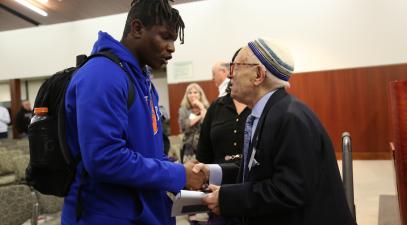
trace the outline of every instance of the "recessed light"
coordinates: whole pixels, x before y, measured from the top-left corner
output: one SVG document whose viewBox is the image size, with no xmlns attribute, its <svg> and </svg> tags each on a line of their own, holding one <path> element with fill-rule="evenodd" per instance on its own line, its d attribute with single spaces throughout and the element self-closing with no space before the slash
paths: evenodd
<svg viewBox="0 0 407 225">
<path fill-rule="evenodd" d="M 33 5 L 29 2 L 25 0 L 14 0 L 17 2 L 22 5 L 39 14 L 43 16 L 47 16 L 48 14 L 48 13 L 41 9 Z"/>
</svg>

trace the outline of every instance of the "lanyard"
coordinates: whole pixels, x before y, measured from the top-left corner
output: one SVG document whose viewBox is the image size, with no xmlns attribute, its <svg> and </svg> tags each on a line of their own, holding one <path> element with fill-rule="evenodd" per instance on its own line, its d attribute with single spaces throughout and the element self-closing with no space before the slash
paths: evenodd
<svg viewBox="0 0 407 225">
<path fill-rule="evenodd" d="M 151 68 L 147 66 L 146 65 L 145 70 L 142 70 L 142 74 L 145 79 L 145 83 L 148 87 L 148 93 L 144 97 L 151 116 L 152 122 L 153 133 L 155 136 L 158 132 L 158 125 L 159 117 L 158 112 L 157 114 L 158 109 L 156 109 L 152 95 L 153 90 L 153 86 L 151 81 L 150 78 L 151 72 Z M 137 74 L 133 67 L 129 66 L 133 73 L 133 74 Z"/>
<path fill-rule="evenodd" d="M 154 101 L 152 97 L 152 83 L 150 79 L 151 71 L 151 70 L 147 65 L 145 68 L 146 79 L 146 83 L 148 87 L 148 95 L 146 96 L 145 97 L 147 105 L 151 113 L 152 122 L 152 126 L 154 135 L 156 135 L 158 132 L 158 126 L 159 116 L 157 112 L 157 110 L 154 104 Z"/>
</svg>

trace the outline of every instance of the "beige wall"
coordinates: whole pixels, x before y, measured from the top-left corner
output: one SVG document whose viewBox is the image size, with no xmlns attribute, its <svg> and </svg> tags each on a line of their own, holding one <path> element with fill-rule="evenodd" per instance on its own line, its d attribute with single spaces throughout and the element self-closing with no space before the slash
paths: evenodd
<svg viewBox="0 0 407 225">
<path fill-rule="evenodd" d="M 269 36 L 283 43 L 290 48 L 296 61 L 296 72 L 301 72 L 400 63 L 407 63 L 407 30 L 403 28 L 407 22 L 407 1 L 403 0 L 311 0 L 307 1 L 299 0 L 278 1 L 262 0 L 208 0 L 176 5 L 185 21 L 185 44 L 176 46 L 177 50 L 168 69 L 168 83 L 210 79 L 210 67 L 213 62 L 222 59 L 228 60 L 238 47 L 257 36 Z M 76 54 L 89 53 L 99 30 L 105 30 L 120 39 L 126 14 L 110 16 L 54 25 L 3 32 L 0 32 L 0 80 L 15 78 L 35 77 L 53 73 L 63 68 L 74 65 Z M 191 77 L 178 79 L 174 74 L 173 63 L 191 61 L 193 70 Z"/>
<path fill-rule="evenodd" d="M 401 0 L 329 0 L 290 0 L 286 1 L 252 0 L 207 0 L 191 3 L 176 5 L 184 19 L 186 25 L 184 45 L 176 44 L 176 51 L 167 69 L 169 76 L 161 75 L 156 81 L 161 98 L 161 103 L 168 108 L 168 84 L 211 79 L 211 64 L 220 59 L 229 60 L 235 50 L 243 44 L 257 36 L 268 36 L 286 45 L 292 52 L 296 62 L 295 72 L 301 72 L 403 63 L 407 63 L 407 30 L 403 28 L 407 21 L 407 1 Z M 8 79 L 43 77 L 75 64 L 75 56 L 79 54 L 89 54 L 99 30 L 107 31 L 119 40 L 127 14 L 114 15 L 73 22 L 4 32 L 0 32 L 0 101 L 6 101 L 10 98 L 9 94 Z M 174 63 L 191 62 L 191 77 L 176 77 Z M 29 80 L 29 100 L 33 102 L 41 81 Z M 22 97 L 25 90 L 22 84 Z"/>
<path fill-rule="evenodd" d="M 163 105 L 167 109 L 168 113 L 169 111 L 168 86 L 165 72 L 160 71 L 154 74 L 153 82 L 159 94 L 160 98 L 160 105 Z M 39 79 L 28 80 L 28 100 L 34 105 L 36 95 L 41 85 L 45 80 L 45 78 L 37 78 Z M 8 82 L 0 82 L 0 102 L 9 102 L 11 98 L 10 97 L 10 91 Z M 26 100 L 25 87 L 25 80 L 22 80 L 21 85 L 21 98 Z"/>
</svg>

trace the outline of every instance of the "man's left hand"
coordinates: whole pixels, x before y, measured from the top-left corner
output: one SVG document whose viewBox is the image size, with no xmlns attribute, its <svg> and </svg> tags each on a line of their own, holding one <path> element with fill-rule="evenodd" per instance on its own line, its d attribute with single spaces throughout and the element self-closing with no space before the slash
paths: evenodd
<svg viewBox="0 0 407 225">
<path fill-rule="evenodd" d="M 207 195 L 207 196 L 203 198 L 203 204 L 207 205 L 207 206 L 214 214 L 219 215 L 220 215 L 219 200 L 219 192 L 220 186 L 212 185 L 212 184 L 208 186 L 208 189 L 212 192 Z"/>
</svg>

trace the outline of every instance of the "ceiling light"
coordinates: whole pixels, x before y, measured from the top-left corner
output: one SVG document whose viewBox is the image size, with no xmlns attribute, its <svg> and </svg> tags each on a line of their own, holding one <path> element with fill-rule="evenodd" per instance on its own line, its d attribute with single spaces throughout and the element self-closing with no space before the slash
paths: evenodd
<svg viewBox="0 0 407 225">
<path fill-rule="evenodd" d="M 25 0 L 15 0 L 15 1 L 24 6 L 39 14 L 43 16 L 47 16 L 48 14 L 48 13 L 41 9 L 33 5 Z"/>
<path fill-rule="evenodd" d="M 43 4 L 47 4 L 48 2 L 48 0 L 36 0 L 39 2 Z"/>
</svg>

